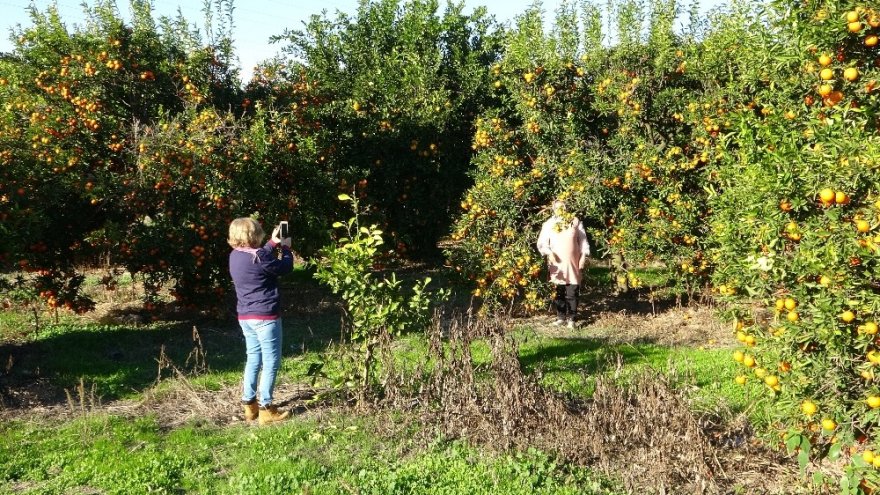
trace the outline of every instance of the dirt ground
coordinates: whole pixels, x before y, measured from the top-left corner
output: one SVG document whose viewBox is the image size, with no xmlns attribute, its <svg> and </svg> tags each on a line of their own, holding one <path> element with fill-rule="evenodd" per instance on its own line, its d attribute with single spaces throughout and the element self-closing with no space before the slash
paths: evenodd
<svg viewBox="0 0 880 495">
<path fill-rule="evenodd" d="M 648 343 L 673 347 L 683 346 L 712 348 L 719 347 L 733 347 L 736 342 L 730 326 L 723 324 L 715 315 L 714 308 L 707 306 L 675 307 L 655 313 L 630 313 L 625 310 L 589 313 L 586 319 L 578 321 L 575 329 L 552 325 L 555 318 L 551 316 L 538 316 L 522 320 L 548 336 L 567 337 L 587 337 L 599 339 L 612 344 L 631 344 Z"/>
</svg>

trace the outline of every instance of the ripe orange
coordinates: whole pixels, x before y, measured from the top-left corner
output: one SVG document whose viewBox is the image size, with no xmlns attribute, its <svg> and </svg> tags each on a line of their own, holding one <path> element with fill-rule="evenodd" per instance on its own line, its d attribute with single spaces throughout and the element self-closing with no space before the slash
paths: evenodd
<svg viewBox="0 0 880 495">
<path fill-rule="evenodd" d="M 871 227 L 869 223 L 869 222 L 860 219 L 855 222 L 856 228 L 860 233 L 865 233 L 870 231 Z"/>
<path fill-rule="evenodd" d="M 826 67 L 831 64 L 833 60 L 830 56 L 826 54 L 822 54 L 819 58 L 818 61 L 821 66 Z"/>
<path fill-rule="evenodd" d="M 859 70 L 854 67 L 850 67 L 844 70 L 844 77 L 847 81 L 852 82 L 856 81 L 859 77 Z"/>
<path fill-rule="evenodd" d="M 833 88 L 831 85 L 827 84 L 823 84 L 819 86 L 818 91 L 819 95 L 823 97 L 823 98 L 827 96 L 832 92 Z"/>
<path fill-rule="evenodd" d="M 745 338 L 744 343 L 748 346 L 754 346 L 756 343 L 756 338 L 752 335 L 747 335 Z"/>
<path fill-rule="evenodd" d="M 857 22 L 859 19 L 859 14 L 857 11 L 853 10 L 854 11 L 848 11 L 846 14 L 846 18 L 847 22 Z"/>
<path fill-rule="evenodd" d="M 836 427 L 837 426 L 834 420 L 829 418 L 824 418 L 821 422 L 822 428 L 827 431 L 833 431 Z"/>
<path fill-rule="evenodd" d="M 785 309 L 790 310 L 788 311 L 794 310 L 797 305 L 797 303 L 795 299 L 789 297 L 784 300 L 784 305 Z"/>
<path fill-rule="evenodd" d="M 754 372 L 757 378 L 762 379 L 768 375 L 767 369 L 763 368 L 755 368 Z"/>
<path fill-rule="evenodd" d="M 733 359 L 737 362 L 743 362 L 744 356 L 743 352 L 739 351 L 735 351 L 733 354 Z"/>
<path fill-rule="evenodd" d="M 776 310 L 778 311 L 782 311 L 784 307 L 784 300 L 782 299 L 777 299 L 775 303 Z"/>
<path fill-rule="evenodd" d="M 747 367 L 751 368 L 755 366 L 756 364 L 754 357 L 753 357 L 749 355 L 745 355 L 743 359 L 743 364 Z"/>
<path fill-rule="evenodd" d="M 869 407 L 873 409 L 880 408 L 880 396 L 876 396 L 872 395 L 867 398 L 867 403 Z"/>
<path fill-rule="evenodd" d="M 799 320 L 799 314 L 795 311 L 789 311 L 787 315 L 787 320 L 793 323 Z"/>
<path fill-rule="evenodd" d="M 819 284 L 825 287 L 829 287 L 832 282 L 831 278 L 825 275 L 822 275 L 819 280 Z"/>
<path fill-rule="evenodd" d="M 827 107 L 833 107 L 837 105 L 842 100 L 844 95 L 841 91 L 832 91 L 827 97 L 823 98 L 823 105 Z M 824 121 L 824 115 L 819 117 L 820 121 Z"/>
<path fill-rule="evenodd" d="M 878 42 L 878 36 L 876 35 L 870 35 L 865 38 L 864 42 L 865 46 L 869 47 L 873 47 L 877 46 Z"/>
<path fill-rule="evenodd" d="M 878 331 L 878 325 L 874 322 L 867 322 L 864 326 L 864 331 L 866 334 L 873 335 L 877 333 Z"/>
<path fill-rule="evenodd" d="M 747 379 L 748 378 L 744 375 L 739 375 L 735 377 L 735 382 L 740 385 L 744 385 L 746 383 Z"/>
<path fill-rule="evenodd" d="M 870 450 L 865 450 L 862 454 L 862 458 L 866 463 L 870 464 L 872 463 L 874 459 L 874 455 L 872 451 Z"/>
<path fill-rule="evenodd" d="M 821 70 L 819 74 L 820 78 L 821 79 L 826 81 L 831 80 L 834 76 L 834 72 L 831 68 L 826 68 Z"/>
<path fill-rule="evenodd" d="M 840 204 L 845 204 L 849 203 L 849 198 L 847 194 L 841 191 L 837 191 L 835 194 L 835 198 L 834 199 L 835 203 Z M 836 92 L 834 93 L 838 93 L 840 92 Z"/>
<path fill-rule="evenodd" d="M 857 33 L 862 30 L 862 25 L 860 21 L 856 21 L 854 22 L 849 22 L 847 25 L 848 30 L 852 33 Z"/>
<path fill-rule="evenodd" d="M 869 362 L 873 364 L 880 364 L 880 353 L 876 350 L 869 350 L 866 356 Z"/>
<path fill-rule="evenodd" d="M 835 200 L 835 194 L 833 190 L 829 188 L 825 188 L 820 191 L 819 196 L 822 203 L 829 204 Z"/>
<path fill-rule="evenodd" d="M 804 400 L 801 405 L 802 412 L 807 416 L 811 416 L 815 414 L 818 410 L 817 405 L 810 400 Z"/>
<path fill-rule="evenodd" d="M 855 318 L 855 315 L 853 311 L 849 310 L 843 312 L 840 316 L 840 318 L 843 322 L 848 323 L 852 322 Z"/>
<path fill-rule="evenodd" d="M 777 377 L 773 375 L 768 375 L 764 380 L 765 384 L 771 387 L 774 387 L 779 384 L 779 382 L 778 377 Z"/>
</svg>

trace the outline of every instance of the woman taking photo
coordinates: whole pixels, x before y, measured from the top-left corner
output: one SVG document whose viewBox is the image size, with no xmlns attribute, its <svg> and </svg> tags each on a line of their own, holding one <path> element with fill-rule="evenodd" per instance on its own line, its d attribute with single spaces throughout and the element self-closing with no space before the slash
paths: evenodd
<svg viewBox="0 0 880 495">
<path fill-rule="evenodd" d="M 261 247 L 265 234 L 259 223 L 251 218 L 238 218 L 230 223 L 228 242 L 233 249 L 229 258 L 229 269 L 236 290 L 238 320 L 245 339 L 247 359 L 244 371 L 242 402 L 246 421 L 258 420 L 260 425 L 281 421 L 289 417 L 289 411 L 281 411 L 273 403 L 273 391 L 276 377 L 281 361 L 282 337 L 282 321 L 280 317 L 280 293 L 278 285 L 278 277 L 291 272 L 293 264 L 290 238 L 281 238 L 279 227 L 273 231 L 271 240 Z M 281 245 L 280 256 L 276 255 L 275 247 Z"/>
</svg>

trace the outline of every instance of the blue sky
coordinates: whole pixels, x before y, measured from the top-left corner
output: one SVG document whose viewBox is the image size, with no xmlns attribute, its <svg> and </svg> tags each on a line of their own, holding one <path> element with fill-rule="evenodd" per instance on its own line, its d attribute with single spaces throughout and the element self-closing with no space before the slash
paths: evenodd
<svg viewBox="0 0 880 495">
<path fill-rule="evenodd" d="M 325 9 L 330 12 L 338 10 L 348 13 L 355 13 L 358 4 L 358 0 L 329 0 L 315 1 L 293 0 L 236 0 L 235 5 L 235 29 L 233 33 L 236 44 L 236 51 L 241 62 L 243 79 L 247 82 L 255 64 L 278 53 L 280 47 L 268 43 L 269 36 L 280 34 L 287 28 L 299 28 L 303 26 L 303 21 Z M 18 25 L 27 26 L 30 22 L 26 8 L 31 2 L 27 0 L 0 0 L 0 26 L 3 30 L 0 40 L 0 52 L 9 51 L 13 48 L 8 35 L 10 27 Z M 465 0 L 466 12 L 471 12 L 474 7 L 482 5 L 500 22 L 509 22 L 529 6 L 532 1 L 496 0 Z M 203 10 L 204 0 L 153 0 L 154 12 L 157 17 L 163 15 L 175 15 L 179 8 L 190 22 L 201 25 L 204 19 Z M 62 18 L 71 28 L 73 24 L 81 23 L 83 18 L 81 0 L 56 0 Z M 702 12 L 727 4 L 727 0 L 698 0 Z M 542 4 L 546 14 L 554 12 L 561 0 L 544 0 Z M 116 0 L 124 18 L 129 18 L 128 0 Z M 51 4 L 51 0 L 35 0 L 33 4 L 42 9 Z M 689 0 L 684 0 L 682 4 L 689 4 Z M 440 0 L 441 7 L 446 1 Z"/>
</svg>

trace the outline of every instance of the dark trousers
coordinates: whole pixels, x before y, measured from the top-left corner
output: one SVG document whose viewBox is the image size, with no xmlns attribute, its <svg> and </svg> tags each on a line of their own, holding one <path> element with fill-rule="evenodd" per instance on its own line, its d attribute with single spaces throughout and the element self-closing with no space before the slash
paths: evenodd
<svg viewBox="0 0 880 495">
<path fill-rule="evenodd" d="M 574 320 L 577 310 L 579 286 L 575 284 L 557 284 L 556 289 L 554 303 L 556 310 L 557 318 L 562 319 Z"/>
</svg>

